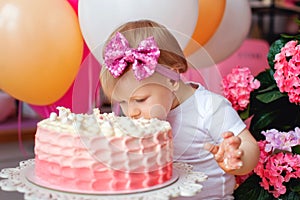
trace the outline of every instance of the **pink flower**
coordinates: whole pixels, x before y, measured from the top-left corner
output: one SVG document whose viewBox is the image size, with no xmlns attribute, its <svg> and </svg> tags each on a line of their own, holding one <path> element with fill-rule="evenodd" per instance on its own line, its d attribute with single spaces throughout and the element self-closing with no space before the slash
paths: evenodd
<svg viewBox="0 0 300 200">
<path fill-rule="evenodd" d="M 295 155 L 289 152 L 285 152 L 274 153 L 271 151 L 266 151 L 266 146 L 271 144 L 267 141 L 259 141 L 258 143 L 260 150 L 260 156 L 258 164 L 253 171 L 261 178 L 260 186 L 272 194 L 276 199 L 281 195 L 286 193 L 286 187 L 284 184 L 285 182 L 289 182 L 291 178 L 300 178 L 300 155 Z M 273 134 L 277 131 L 273 130 Z"/>
<path fill-rule="evenodd" d="M 297 41 L 292 40 L 292 41 L 287 42 L 283 48 L 282 47 L 281 52 L 275 55 L 274 66 L 275 71 L 274 76 L 274 78 L 281 93 L 282 92 L 286 92 L 289 97 L 289 100 L 291 103 L 300 104 L 300 51 L 300 47 L 298 44 L 297 46 Z"/>
<path fill-rule="evenodd" d="M 249 69 L 250 68 L 245 67 L 243 68 L 239 66 L 235 66 L 232 70 L 222 81 L 222 87 L 224 96 L 230 101 L 232 105 L 235 110 L 245 110 L 247 107 L 249 103 L 250 98 L 250 94 L 253 90 L 258 88 L 260 87 L 260 83 L 258 80 L 254 79 L 254 77 Z"/>
</svg>

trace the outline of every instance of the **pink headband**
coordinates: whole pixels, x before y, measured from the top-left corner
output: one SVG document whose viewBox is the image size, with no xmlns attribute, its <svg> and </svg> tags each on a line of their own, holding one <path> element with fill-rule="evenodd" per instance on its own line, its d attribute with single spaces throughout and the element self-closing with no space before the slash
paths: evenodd
<svg viewBox="0 0 300 200">
<path fill-rule="evenodd" d="M 160 55 L 160 51 L 153 37 L 146 38 L 145 40 L 141 41 L 137 49 L 130 48 L 127 40 L 121 33 L 117 32 L 116 34 L 107 45 L 104 52 L 104 60 L 106 67 L 110 72 L 115 79 L 125 72 L 124 71 L 129 64 L 132 64 L 132 68 L 135 76 L 137 80 L 142 80 L 150 76 L 155 72 L 157 72 L 175 81 L 180 80 L 180 74 L 163 66 L 158 63 L 158 59 Z"/>
</svg>

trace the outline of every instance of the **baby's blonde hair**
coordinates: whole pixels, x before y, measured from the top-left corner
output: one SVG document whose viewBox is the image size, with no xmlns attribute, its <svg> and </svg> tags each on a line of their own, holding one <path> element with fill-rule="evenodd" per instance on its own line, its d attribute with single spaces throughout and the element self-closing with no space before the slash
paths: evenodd
<svg viewBox="0 0 300 200">
<path fill-rule="evenodd" d="M 140 42 L 148 37 L 153 36 L 160 50 L 160 56 L 157 62 L 180 73 L 183 73 L 187 71 L 187 61 L 181 48 L 177 40 L 167 28 L 153 21 L 149 20 L 139 20 L 135 21 L 128 22 L 117 28 L 108 38 L 107 42 L 118 32 L 122 33 L 128 41 L 131 48 L 137 48 Z M 115 86 L 118 81 L 120 77 L 115 79 L 106 68 L 104 62 L 101 70 L 100 79 L 101 83 L 104 94 L 111 100 L 111 96 Z M 106 43 L 103 48 L 105 50 Z"/>
</svg>

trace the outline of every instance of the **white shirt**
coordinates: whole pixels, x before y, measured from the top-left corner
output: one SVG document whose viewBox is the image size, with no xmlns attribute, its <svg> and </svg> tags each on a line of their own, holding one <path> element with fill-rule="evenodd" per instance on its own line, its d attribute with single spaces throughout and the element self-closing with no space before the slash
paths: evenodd
<svg viewBox="0 0 300 200">
<path fill-rule="evenodd" d="M 237 113 L 232 107 L 229 101 L 224 97 L 206 90 L 203 86 L 200 85 L 193 95 L 169 113 L 167 119 L 170 123 L 173 131 L 174 151 L 174 161 L 186 162 L 192 164 L 195 171 L 200 171 L 206 173 L 209 179 L 202 183 L 203 187 L 201 192 L 196 197 L 187 199 L 210 199 L 233 199 L 233 192 L 235 184 L 235 178 L 233 175 L 227 174 L 220 168 L 211 153 L 203 149 L 203 145 L 208 142 L 210 143 L 217 144 L 221 142 L 222 140 L 221 134 L 226 131 L 231 131 L 237 136 L 246 126 Z"/>
</svg>

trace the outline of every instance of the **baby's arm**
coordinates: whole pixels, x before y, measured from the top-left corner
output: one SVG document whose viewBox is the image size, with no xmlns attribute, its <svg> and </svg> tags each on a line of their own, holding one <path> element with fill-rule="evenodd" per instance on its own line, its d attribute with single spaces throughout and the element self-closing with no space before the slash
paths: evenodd
<svg viewBox="0 0 300 200">
<path fill-rule="evenodd" d="M 234 136 L 232 132 L 227 132 L 223 133 L 224 140 L 218 145 L 207 144 L 205 148 L 214 154 L 215 158 L 219 165 L 225 172 L 236 175 L 241 175 L 246 174 L 252 171 L 257 164 L 259 157 L 259 148 L 256 141 L 248 130 L 244 129 L 238 136 Z"/>
</svg>

